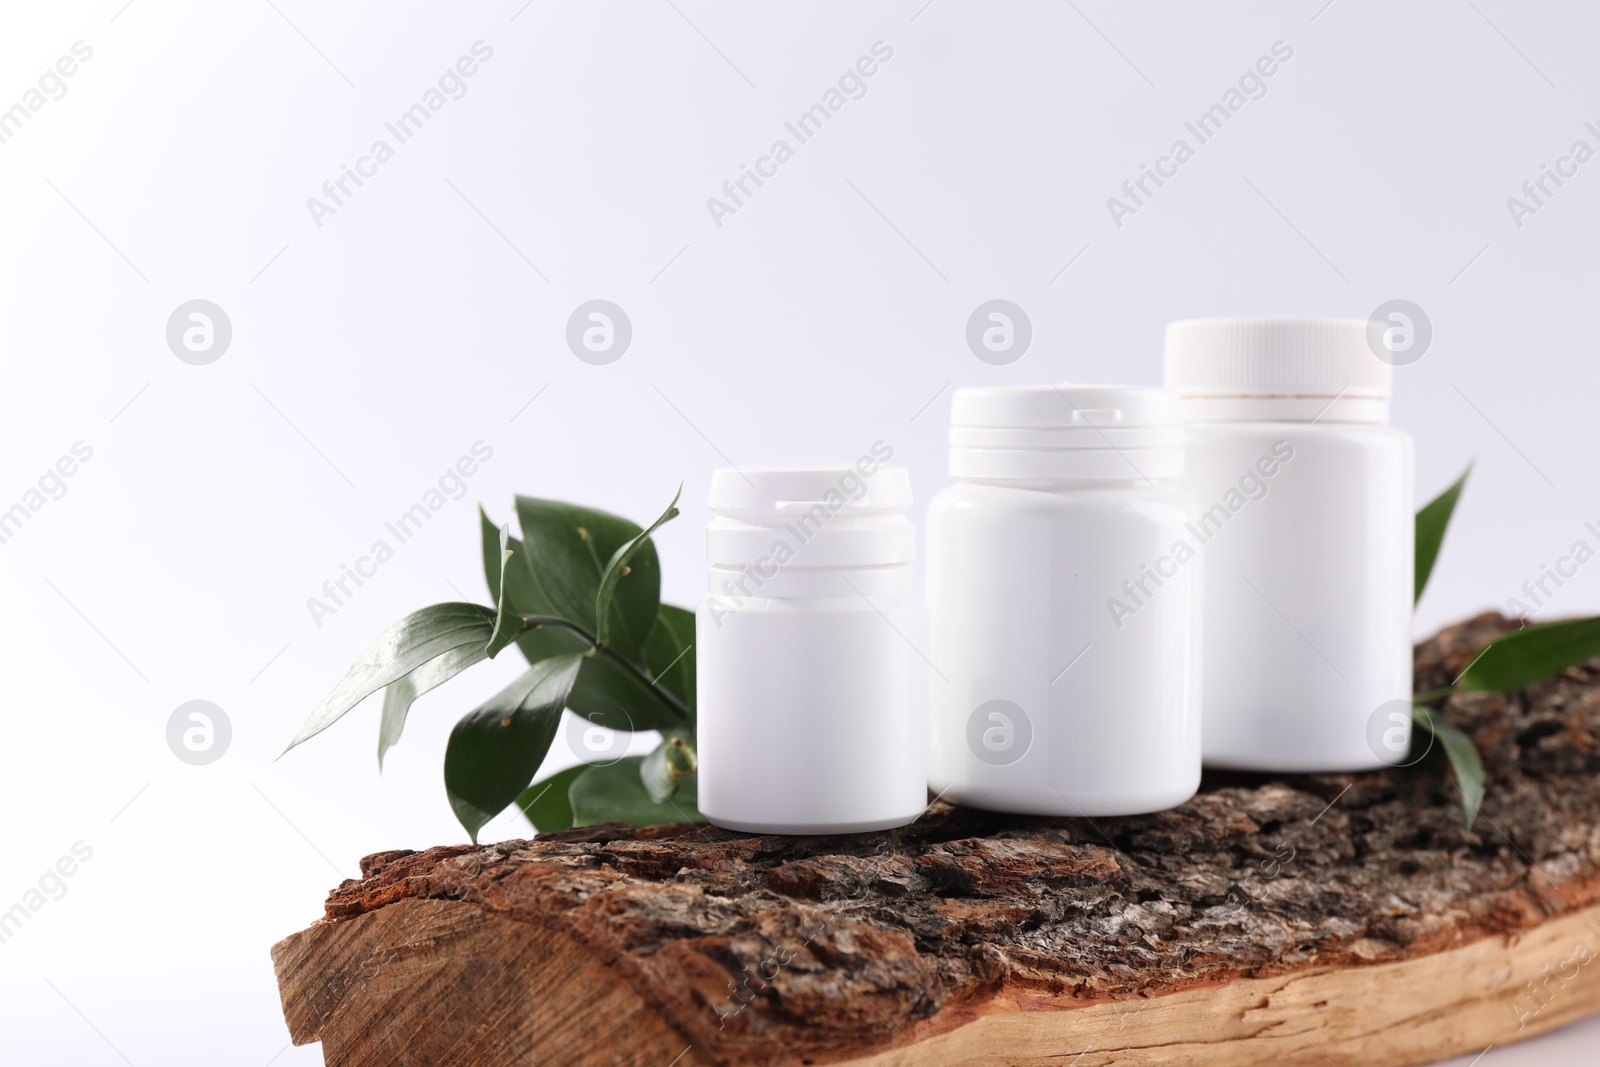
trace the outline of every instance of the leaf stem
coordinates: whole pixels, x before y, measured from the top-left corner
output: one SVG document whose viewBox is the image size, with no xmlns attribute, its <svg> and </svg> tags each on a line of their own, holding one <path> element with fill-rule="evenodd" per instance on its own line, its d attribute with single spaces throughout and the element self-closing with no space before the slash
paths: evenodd
<svg viewBox="0 0 1600 1067">
<path fill-rule="evenodd" d="M 587 655 L 601 654 L 618 665 L 646 688 L 656 693 L 678 716 L 685 724 L 693 720 L 692 712 L 672 693 L 660 685 L 627 657 L 618 652 L 607 643 L 603 643 L 592 633 L 578 623 L 557 616 L 521 615 L 521 633 L 542 626 L 553 626 L 567 630 L 584 640 L 590 646 Z"/>
<path fill-rule="evenodd" d="M 1412 698 L 1413 704 L 1427 704 L 1450 696 L 1455 690 L 1450 687 L 1446 687 L 1415 695 Z"/>
<path fill-rule="evenodd" d="M 531 615 L 519 614 L 521 622 L 519 633 L 526 633 L 528 630 L 544 626 L 553 626 L 565 629 L 582 638 L 593 647 L 598 647 L 599 643 L 595 635 L 579 624 L 567 619 L 555 616 Z"/>
</svg>

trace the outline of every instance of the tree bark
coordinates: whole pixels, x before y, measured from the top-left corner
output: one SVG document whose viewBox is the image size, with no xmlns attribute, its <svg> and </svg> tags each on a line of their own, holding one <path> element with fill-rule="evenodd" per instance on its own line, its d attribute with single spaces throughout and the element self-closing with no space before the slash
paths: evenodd
<svg viewBox="0 0 1600 1067">
<path fill-rule="evenodd" d="M 1490 782 L 1474 832 L 1462 831 L 1459 792 L 1439 751 L 1410 768 L 1356 775 L 1209 775 L 1194 800 L 1159 815 L 1088 820 L 1000 815 L 937 803 L 913 826 L 882 833 L 804 838 L 746 835 L 704 827 L 588 827 L 495 845 L 374 854 L 327 899 L 324 919 L 273 947 L 285 1015 L 296 1044 L 321 1040 L 329 1067 L 455 1064 L 779 1065 L 1114 1064 L 1416 1064 L 1508 1043 L 1600 1009 L 1600 756 L 1600 658 L 1519 693 L 1455 695 L 1443 712 L 1478 741 Z M 1490 613 L 1447 629 L 1416 649 L 1417 691 L 1446 687 L 1484 643 L 1515 624 Z"/>
</svg>

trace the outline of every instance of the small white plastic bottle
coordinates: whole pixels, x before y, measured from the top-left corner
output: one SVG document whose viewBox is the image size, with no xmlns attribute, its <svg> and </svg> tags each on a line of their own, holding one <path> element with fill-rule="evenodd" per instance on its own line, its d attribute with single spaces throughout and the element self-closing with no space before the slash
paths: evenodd
<svg viewBox="0 0 1600 1067">
<path fill-rule="evenodd" d="M 1172 807 L 1195 794 L 1201 770 L 1194 646 L 1197 567 L 1182 543 L 1188 518 L 1177 482 L 1184 460 L 1174 396 L 1158 388 L 1044 386 L 957 389 L 952 404 L 950 471 L 959 481 L 936 496 L 929 508 L 927 578 L 934 668 L 930 787 L 950 800 L 991 810 L 1046 815 L 1089 816 L 1134 814 Z"/>
<path fill-rule="evenodd" d="M 1277 772 L 1356 772 L 1403 761 L 1408 753 L 1412 683 L 1413 519 L 1413 446 L 1408 435 L 1387 426 L 1392 368 L 1369 348 L 1366 321 L 1310 319 L 1218 319 L 1174 322 L 1167 329 L 1164 381 L 1179 394 L 1188 443 L 1188 482 L 1205 576 L 1203 729 L 1205 761 L 1216 767 Z"/>
<path fill-rule="evenodd" d="M 719 469 L 712 476 L 708 533 L 709 593 L 697 611 L 698 799 L 701 812 L 717 827 L 756 833 L 809 834 L 863 832 L 901 826 L 915 820 L 926 807 L 927 673 L 924 611 L 914 583 L 915 528 L 906 515 L 913 501 L 906 470 L 881 466 L 893 451 L 880 441 L 853 465 Z"/>
</svg>

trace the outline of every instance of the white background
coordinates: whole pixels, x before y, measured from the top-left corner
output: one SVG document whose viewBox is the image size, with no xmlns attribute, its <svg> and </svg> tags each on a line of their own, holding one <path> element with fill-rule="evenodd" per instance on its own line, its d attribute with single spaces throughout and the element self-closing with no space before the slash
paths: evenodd
<svg viewBox="0 0 1600 1067">
<path fill-rule="evenodd" d="M 439 780 L 444 739 L 455 718 L 517 671 L 508 656 L 423 699 L 380 778 L 373 705 L 276 763 L 285 741 L 363 645 L 402 613 L 441 599 L 483 599 L 475 502 L 504 521 L 514 492 L 582 501 L 647 520 L 684 480 L 686 515 L 659 534 L 666 600 L 691 606 L 699 590 L 703 494 L 713 465 L 857 456 L 881 437 L 911 469 L 922 501 L 942 485 L 950 384 L 1157 380 L 1164 323 L 1209 314 L 1366 314 L 1393 297 L 1417 301 L 1433 320 L 1433 348 L 1397 375 L 1394 421 L 1417 437 L 1422 500 L 1478 462 L 1418 621 L 1418 634 L 1509 598 L 1597 521 L 1592 316 L 1600 162 L 1590 163 L 1517 228 L 1505 202 L 1600 120 L 1599 18 L 1577 6 L 1501 0 L 1122 5 L 909 0 L 735 6 L 702 0 L 471 4 L 4 0 L 0 22 L 0 107 L 10 107 L 80 39 L 94 54 L 0 151 L 0 509 L 12 505 L 78 440 L 95 454 L 0 552 L 0 643 L 5 671 L 0 909 L 81 839 L 94 856 L 0 953 L 0 1044 L 10 1062 L 258 1065 L 320 1062 L 317 1049 L 287 1049 L 267 947 L 318 916 L 323 895 L 368 852 L 461 840 Z M 305 605 L 479 439 L 495 452 L 466 488 L 320 628 Z M 1279 40 L 1294 56 L 1136 215 L 1115 226 L 1105 204 Z M 754 197 L 717 227 L 705 201 L 758 156 L 880 39 L 894 56 Z M 479 40 L 494 56 L 320 228 L 307 204 Z M 963 338 L 968 314 L 993 297 L 1020 303 L 1035 331 L 1024 358 L 1004 368 L 979 362 Z M 615 365 L 580 363 L 563 341 L 572 309 L 598 296 L 627 309 L 635 339 Z M 178 704 L 199 697 L 226 709 L 234 739 L 219 763 L 189 767 L 167 749 L 165 723 Z M 169 314 L 196 297 L 217 302 L 232 320 L 232 346 L 208 367 L 179 362 L 164 339 Z M 1593 1025 L 1484 1058 L 1484 1064 L 1572 1062 Z M 1544 616 L 1600 610 L 1600 563 L 1563 587 Z M 484 829 L 486 840 L 527 833 L 510 814 Z"/>
</svg>

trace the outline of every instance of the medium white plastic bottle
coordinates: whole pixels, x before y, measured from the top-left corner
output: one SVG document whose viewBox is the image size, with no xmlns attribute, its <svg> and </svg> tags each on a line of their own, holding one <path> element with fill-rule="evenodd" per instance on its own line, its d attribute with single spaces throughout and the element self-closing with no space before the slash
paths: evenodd
<svg viewBox="0 0 1600 1067">
<path fill-rule="evenodd" d="M 1195 794 L 1201 770 L 1194 649 L 1197 569 L 1190 553 L 1179 549 L 1188 519 L 1176 481 L 1184 465 L 1174 397 L 1159 388 L 1045 386 L 958 389 L 953 397 L 950 471 L 960 482 L 940 492 L 929 508 L 927 578 L 934 668 L 930 787 L 951 800 L 993 810 L 1045 815 L 1098 816 L 1149 812 L 1177 805 Z"/>
<path fill-rule="evenodd" d="M 893 452 L 880 441 L 853 465 L 719 469 L 712 475 L 708 534 L 709 592 L 697 611 L 698 799 L 701 812 L 716 826 L 748 832 L 799 834 L 863 832 L 906 825 L 926 807 L 927 673 L 924 612 L 914 584 L 915 529 L 906 515 L 913 501 L 906 470 L 880 466 Z"/>
<path fill-rule="evenodd" d="M 1281 772 L 1352 772 L 1404 761 L 1409 743 L 1412 658 L 1413 542 L 1413 446 L 1408 435 L 1387 426 L 1392 368 L 1369 348 L 1364 320 L 1220 319 L 1175 322 L 1167 329 L 1165 382 L 1179 394 L 1188 445 L 1187 484 L 1196 507 L 1195 532 L 1205 573 L 1203 729 L 1205 761 L 1216 767 Z"/>
</svg>

